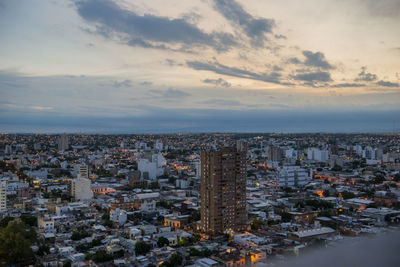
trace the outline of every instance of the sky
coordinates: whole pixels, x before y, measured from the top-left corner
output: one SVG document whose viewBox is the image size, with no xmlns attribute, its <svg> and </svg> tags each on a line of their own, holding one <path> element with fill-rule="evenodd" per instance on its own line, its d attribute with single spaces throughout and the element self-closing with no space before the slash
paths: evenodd
<svg viewBox="0 0 400 267">
<path fill-rule="evenodd" d="M 303 0 L 192 0 L 0 0 L 0 132 L 91 132 L 108 133 L 233 132 L 391 132 L 400 130 L 400 0 Z"/>
</svg>

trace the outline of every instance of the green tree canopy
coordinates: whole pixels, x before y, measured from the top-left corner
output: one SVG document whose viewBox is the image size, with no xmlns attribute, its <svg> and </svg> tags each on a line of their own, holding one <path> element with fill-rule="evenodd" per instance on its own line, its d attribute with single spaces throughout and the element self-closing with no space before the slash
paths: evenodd
<svg viewBox="0 0 400 267">
<path fill-rule="evenodd" d="M 135 247 L 135 251 L 137 255 L 143 255 L 147 254 L 150 250 L 151 249 L 151 245 L 150 245 L 143 241 L 138 241 L 137 243 L 136 241 Z"/>
<path fill-rule="evenodd" d="M 8 223 L 6 227 L 0 229 L 0 266 L 4 263 L 9 264 L 25 264 L 33 259 L 33 252 L 31 248 L 32 243 L 36 238 L 36 232 L 31 228 L 22 222 L 17 221 L 13 221 Z"/>
<path fill-rule="evenodd" d="M 169 244 L 169 243 L 168 239 L 164 237 L 160 237 L 157 242 L 158 247 L 162 247 L 170 245 Z"/>
</svg>

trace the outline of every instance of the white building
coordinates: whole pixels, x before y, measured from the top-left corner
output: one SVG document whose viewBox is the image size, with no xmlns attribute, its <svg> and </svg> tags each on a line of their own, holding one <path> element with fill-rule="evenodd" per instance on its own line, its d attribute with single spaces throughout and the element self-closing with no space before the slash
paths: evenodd
<svg viewBox="0 0 400 267">
<path fill-rule="evenodd" d="M 7 201 L 6 190 L 4 187 L 0 186 L 0 211 L 5 211 L 7 208 L 6 203 L 7 205 Z"/>
<path fill-rule="evenodd" d="M 307 182 L 309 180 L 309 176 L 307 171 L 298 166 L 283 166 L 279 172 L 279 183 L 280 187 L 293 187 L 304 186 Z"/>
<path fill-rule="evenodd" d="M 93 193 L 91 189 L 91 182 L 89 179 L 83 178 L 79 178 L 75 179 L 71 179 L 71 195 L 77 200 L 85 200 L 93 198 Z"/>
<path fill-rule="evenodd" d="M 155 150 L 162 151 L 163 149 L 163 143 L 159 140 L 158 139 L 155 143 L 154 148 Z"/>
<path fill-rule="evenodd" d="M 117 208 L 118 209 L 112 210 L 110 212 L 110 219 L 111 221 L 119 223 L 121 225 L 125 224 L 127 220 L 127 212 L 125 210 Z"/>
<path fill-rule="evenodd" d="M 12 154 L 12 149 L 11 145 L 8 145 L 8 143 L 5 147 L 4 153 L 7 154 Z"/>
<path fill-rule="evenodd" d="M 308 148 L 307 152 L 307 156 L 309 160 L 312 160 L 320 162 L 326 162 L 329 158 L 329 151 L 327 150 L 322 150 L 318 148 Z"/>
<path fill-rule="evenodd" d="M 88 165 L 84 164 L 75 164 L 74 167 L 74 176 L 77 178 L 84 178 L 88 179 L 89 177 L 89 170 Z"/>
<path fill-rule="evenodd" d="M 147 179 L 155 180 L 158 176 L 161 176 L 164 172 L 164 167 L 166 164 L 166 160 L 162 155 L 161 153 L 156 153 L 158 154 L 153 154 L 151 157 L 151 161 L 148 159 L 143 158 L 138 160 L 138 170 L 141 172 L 142 178 Z"/>
<path fill-rule="evenodd" d="M 155 211 L 156 209 L 156 204 L 160 197 L 160 194 L 156 192 L 157 193 L 147 193 L 137 194 L 136 197 L 140 202 L 140 209 L 143 211 Z"/>
<path fill-rule="evenodd" d="M 297 151 L 291 148 L 289 150 L 288 148 L 285 152 L 285 157 L 289 159 L 297 159 Z"/>
</svg>

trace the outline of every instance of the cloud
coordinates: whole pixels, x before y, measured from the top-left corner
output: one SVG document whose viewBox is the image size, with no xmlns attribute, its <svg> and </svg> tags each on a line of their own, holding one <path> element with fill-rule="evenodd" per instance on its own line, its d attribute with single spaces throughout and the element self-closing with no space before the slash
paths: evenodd
<svg viewBox="0 0 400 267">
<path fill-rule="evenodd" d="M 206 63 L 198 61 L 186 61 L 187 65 L 191 68 L 197 70 L 202 70 L 209 71 L 220 74 L 230 76 L 249 79 L 278 84 L 287 85 L 292 85 L 292 84 L 284 82 L 280 80 L 281 75 L 277 72 L 265 73 L 257 73 L 242 69 L 234 67 L 230 67 L 216 62 L 208 62 Z"/>
<path fill-rule="evenodd" d="M 46 110 L 52 110 L 53 108 L 54 107 L 44 106 L 31 106 L 29 107 L 33 110 L 37 110 L 41 111 Z"/>
<path fill-rule="evenodd" d="M 361 1 L 367 8 L 370 14 L 377 16 L 385 16 L 383 17 L 392 16 L 399 16 L 400 14 L 400 1 L 398 0 L 387 0 L 383 1 L 369 0 L 363 0 L 365 1 Z"/>
<path fill-rule="evenodd" d="M 215 85 L 215 86 L 230 87 L 231 85 L 230 83 L 225 80 L 221 78 L 217 78 L 219 79 L 206 79 L 202 80 L 202 82 Z"/>
<path fill-rule="evenodd" d="M 291 57 L 293 58 L 289 58 L 287 62 L 291 64 L 301 64 L 302 62 L 301 60 L 296 57 Z"/>
<path fill-rule="evenodd" d="M 181 18 L 172 18 L 157 16 L 149 14 L 139 15 L 132 11 L 123 9 L 119 6 L 110 0 L 83 0 L 76 2 L 77 11 L 80 16 L 87 21 L 95 24 L 97 34 L 101 34 L 106 38 L 110 39 L 114 36 L 118 36 L 119 40 L 131 46 L 138 46 L 148 48 L 188 51 L 187 47 L 200 46 L 207 46 L 219 51 L 224 51 L 229 49 L 236 43 L 232 34 L 219 32 L 207 33 L 202 31 L 195 25 Z M 179 49 L 173 46 L 180 45 Z"/>
<path fill-rule="evenodd" d="M 393 83 L 389 81 L 385 81 L 381 80 L 376 83 L 376 84 L 381 86 L 388 87 L 399 87 L 399 84 L 397 83 Z"/>
<path fill-rule="evenodd" d="M 337 88 L 344 87 L 361 87 L 365 86 L 365 84 L 351 83 L 342 83 L 338 84 L 332 85 L 332 87 L 339 87 Z"/>
<path fill-rule="evenodd" d="M 328 62 L 325 58 L 324 54 L 320 52 L 316 52 L 314 53 L 311 51 L 305 50 L 304 52 L 303 50 L 303 54 L 306 58 L 305 62 L 304 60 L 304 65 L 313 67 L 317 67 L 326 70 L 331 69 L 334 67 L 332 65 L 328 63 Z"/>
<path fill-rule="evenodd" d="M 332 81 L 331 77 L 329 72 L 325 72 L 319 71 L 320 72 L 301 73 L 302 74 L 292 75 L 291 77 L 296 80 L 299 80 L 313 83 L 314 82 L 327 82 Z"/>
<path fill-rule="evenodd" d="M 219 99 L 209 99 L 209 100 L 198 102 L 200 104 L 212 105 L 217 106 L 240 106 L 243 104 L 240 102 L 235 100 Z"/>
<path fill-rule="evenodd" d="M 264 43 L 267 39 L 266 34 L 271 33 L 275 25 L 274 19 L 255 18 L 250 14 L 244 10 L 240 4 L 233 0 L 215 0 L 213 1 L 215 9 L 226 19 L 236 27 L 237 27 L 250 39 L 253 46 L 259 47 L 264 45 Z"/>
<path fill-rule="evenodd" d="M 190 94 L 186 92 L 177 89 L 169 88 L 166 90 L 151 90 L 149 91 L 152 95 L 154 97 L 170 99 L 177 99 L 184 98 L 190 96 Z"/>
<path fill-rule="evenodd" d="M 309 66 L 307 67 L 312 67 L 324 70 L 327 70 L 334 69 L 334 65 L 333 67 L 327 60 L 322 52 L 314 52 L 307 50 L 305 50 L 301 53 L 304 55 L 305 59 L 304 61 L 301 60 L 297 57 L 292 57 L 287 60 L 287 63 L 291 64 Z"/>
<path fill-rule="evenodd" d="M 112 86 L 116 88 L 127 87 L 131 87 L 132 85 L 132 84 L 131 80 L 126 80 L 122 81 L 114 81 L 112 84 Z"/>
<path fill-rule="evenodd" d="M 153 84 L 152 82 L 148 81 L 142 81 L 144 82 L 140 82 L 139 85 L 145 86 L 149 86 Z"/>
<path fill-rule="evenodd" d="M 361 72 L 358 74 L 358 78 L 355 79 L 355 81 L 364 81 L 368 82 L 375 81 L 377 79 L 377 75 L 375 74 L 369 73 L 367 72 L 367 68 L 368 67 L 364 66 L 361 68 Z"/>
</svg>

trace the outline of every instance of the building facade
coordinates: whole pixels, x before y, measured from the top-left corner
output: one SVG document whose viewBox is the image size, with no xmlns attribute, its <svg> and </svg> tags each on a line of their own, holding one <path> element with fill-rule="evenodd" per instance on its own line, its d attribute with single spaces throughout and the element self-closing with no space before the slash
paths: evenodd
<svg viewBox="0 0 400 267">
<path fill-rule="evenodd" d="M 279 174 L 279 183 L 280 187 L 292 187 L 292 188 L 304 186 L 308 181 L 309 179 L 309 175 L 307 171 L 299 166 L 285 166 L 280 169 Z"/>
<path fill-rule="evenodd" d="M 220 233 L 224 232 L 229 233 L 246 230 L 247 224 L 246 197 L 246 164 L 247 146 L 239 142 L 237 147 L 221 147 L 219 150 L 203 151 L 201 155 L 201 231 L 211 233 Z"/>
<path fill-rule="evenodd" d="M 7 209 L 6 202 L 7 202 L 6 189 L 6 188 L 0 185 L 0 211 L 3 211 Z"/>
<path fill-rule="evenodd" d="M 93 193 L 91 189 L 91 182 L 89 179 L 83 178 L 78 178 L 76 179 L 72 179 L 70 183 L 70 194 L 77 200 L 85 200 L 92 199 L 93 197 Z"/>
</svg>

